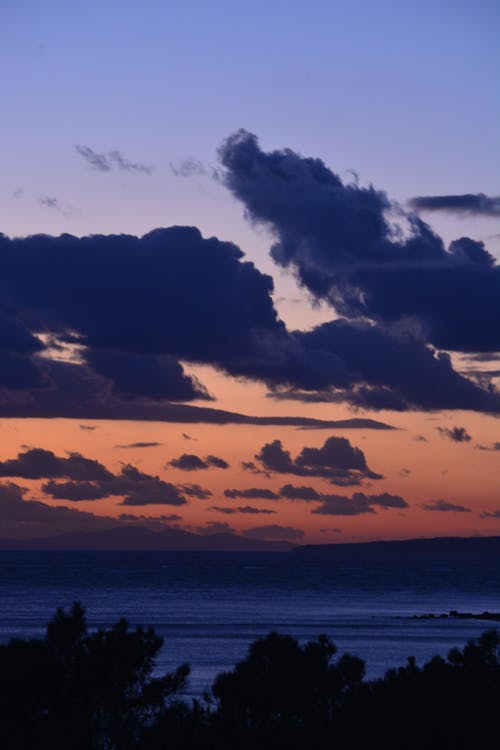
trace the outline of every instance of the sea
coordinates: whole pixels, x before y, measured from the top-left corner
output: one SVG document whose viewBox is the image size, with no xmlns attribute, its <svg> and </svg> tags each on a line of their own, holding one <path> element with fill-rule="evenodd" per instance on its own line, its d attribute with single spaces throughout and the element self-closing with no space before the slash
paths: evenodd
<svg viewBox="0 0 500 750">
<path fill-rule="evenodd" d="M 328 554 L 196 552 L 95 552 L 0 551 L 0 643 L 15 637 L 27 638 L 41 636 L 57 607 L 69 607 L 75 600 L 83 603 L 90 628 L 108 627 L 124 616 L 131 625 L 153 626 L 165 641 L 154 668 L 157 674 L 168 672 L 185 661 L 192 667 L 186 698 L 202 696 L 218 673 L 229 670 L 246 655 L 250 642 L 273 631 L 292 635 L 303 643 L 321 634 L 329 635 L 341 653 L 350 652 L 365 660 L 367 678 L 382 676 L 387 669 L 405 664 L 411 654 L 420 665 L 438 653 L 442 655 L 500 623 L 468 619 L 414 619 L 414 615 L 447 613 L 452 610 L 475 613 L 500 611 L 500 559 L 470 560 L 465 565 L 455 558 L 434 560 L 406 557 L 404 562 L 390 556 L 378 561 L 335 558 Z"/>
</svg>

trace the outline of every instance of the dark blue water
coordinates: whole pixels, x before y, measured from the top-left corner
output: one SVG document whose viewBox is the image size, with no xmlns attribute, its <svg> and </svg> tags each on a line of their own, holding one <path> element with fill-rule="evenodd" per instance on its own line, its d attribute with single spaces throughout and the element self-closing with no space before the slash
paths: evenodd
<svg viewBox="0 0 500 750">
<path fill-rule="evenodd" d="M 452 611 L 500 611 L 500 561 L 474 562 L 462 566 L 455 560 L 425 563 L 422 559 L 399 561 L 395 559 L 362 563 L 334 560 L 327 555 L 300 555 L 292 553 L 40 552 L 0 552 L 0 640 L 40 635 L 57 606 L 69 606 L 75 599 L 83 603 L 91 627 L 107 626 L 123 615 L 133 624 L 153 625 L 166 640 L 158 661 L 158 671 L 168 671 L 186 660 L 192 667 L 189 694 L 200 694 L 219 671 L 230 668 L 245 654 L 250 641 L 274 629 L 304 641 L 326 632 L 341 650 L 359 655 L 366 661 L 368 677 L 382 675 L 387 668 L 404 663 L 409 655 L 415 655 L 419 663 L 456 645 L 460 646 L 496 623 L 468 620 L 413 620 L 411 615 Z"/>
</svg>

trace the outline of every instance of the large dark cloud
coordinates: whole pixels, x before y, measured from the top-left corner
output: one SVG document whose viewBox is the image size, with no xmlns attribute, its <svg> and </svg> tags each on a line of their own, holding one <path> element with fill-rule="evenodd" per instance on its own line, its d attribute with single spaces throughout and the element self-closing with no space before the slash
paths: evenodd
<svg viewBox="0 0 500 750">
<path fill-rule="evenodd" d="M 333 484 L 344 486 L 360 484 L 363 479 L 382 479 L 381 475 L 374 472 L 368 467 L 364 454 L 360 449 L 352 446 L 347 438 L 339 437 L 330 437 L 325 442 L 323 446 L 319 448 L 305 446 L 294 460 L 289 451 L 285 450 L 280 440 L 265 444 L 255 457 L 267 472 L 326 478 Z"/>
<path fill-rule="evenodd" d="M 324 495 L 321 497 L 322 503 L 311 512 L 315 514 L 342 516 L 347 516 L 358 515 L 368 513 L 374 513 L 374 506 L 384 509 L 394 508 L 397 509 L 405 509 L 409 507 L 408 503 L 400 496 L 387 493 L 382 493 L 378 495 L 369 495 L 359 492 L 353 494 L 351 498 L 339 495 Z"/>
<path fill-rule="evenodd" d="M 268 225 L 276 238 L 270 253 L 277 264 L 293 270 L 299 280 L 316 298 L 326 300 L 343 316 L 351 318 L 363 317 L 388 324 L 413 324 L 428 343 L 443 349 L 463 351 L 492 351 L 500 349 L 500 268 L 481 243 L 467 238 L 456 239 L 447 250 L 438 236 L 415 214 L 407 214 L 391 203 L 384 192 L 354 184 L 346 184 L 319 159 L 305 158 L 289 149 L 267 153 L 261 150 L 255 136 L 240 130 L 227 139 L 220 151 L 226 185 L 243 204 L 250 218 Z"/>
<path fill-rule="evenodd" d="M 39 448 L 32 448 L 21 453 L 14 459 L 10 459 L 0 462 L 0 477 L 19 477 L 29 479 L 52 478 L 66 478 L 79 481 L 110 480 L 113 475 L 97 460 L 87 458 L 78 453 L 69 453 L 67 457 L 56 456 L 52 451 Z"/>
<path fill-rule="evenodd" d="M 11 327 L 5 341 L 14 341 L 20 350 L 5 349 L 0 339 L 0 383 L 10 390 L 0 394 L 0 416 L 66 417 L 84 419 L 129 419 L 289 424 L 316 427 L 322 422 L 305 418 L 258 418 L 170 402 L 210 398 L 205 388 L 193 375 L 187 374 L 181 361 L 210 364 L 230 374 L 260 380 L 270 385 L 275 395 L 345 400 L 358 407 L 406 409 L 459 408 L 493 411 L 499 407 L 499 399 L 491 390 L 456 373 L 445 354 L 437 356 L 412 334 L 383 330 L 357 322 L 339 321 L 306 334 L 288 331 L 273 307 L 271 278 L 259 272 L 235 245 L 205 238 L 194 228 L 176 227 L 156 230 L 140 238 L 131 236 L 54 237 L 38 236 L 12 240 L 0 235 L 1 281 L 8 316 L 0 327 Z M 43 334 L 47 349 L 77 344 L 80 362 L 58 362 L 41 357 L 43 346 L 33 333 Z M 419 367 L 425 376 L 414 376 Z M 374 421 L 366 427 L 382 427 Z"/>
<path fill-rule="evenodd" d="M 481 193 L 475 194 L 448 195 L 434 196 L 420 196 L 410 199 L 409 204 L 414 211 L 427 211 L 431 212 L 440 211 L 463 215 L 467 214 L 471 215 L 496 217 L 500 217 L 500 197 L 491 197 Z"/>
<path fill-rule="evenodd" d="M 123 496 L 122 505 L 130 506 L 157 505 L 171 505 L 178 506 L 186 504 L 186 500 L 181 489 L 169 482 L 162 480 L 157 476 L 153 476 L 142 472 L 131 464 L 124 465 L 119 474 L 113 475 L 108 472 L 108 476 L 93 483 L 87 482 L 73 482 L 59 483 L 51 481 L 42 486 L 43 491 L 55 498 L 68 500 L 76 502 L 84 500 L 95 500 L 106 497 L 115 496 Z M 195 494 L 202 489 L 195 486 L 193 491 L 188 491 L 184 494 Z"/>
<path fill-rule="evenodd" d="M 155 400 L 188 401 L 195 399 L 210 400 L 208 392 L 194 376 L 186 374 L 181 364 L 174 358 L 170 356 L 144 355 L 127 352 L 98 350 L 88 350 L 86 357 L 87 362 L 93 370 L 109 379 L 113 384 L 113 388 L 116 393 L 126 399 L 146 398 Z"/>
</svg>

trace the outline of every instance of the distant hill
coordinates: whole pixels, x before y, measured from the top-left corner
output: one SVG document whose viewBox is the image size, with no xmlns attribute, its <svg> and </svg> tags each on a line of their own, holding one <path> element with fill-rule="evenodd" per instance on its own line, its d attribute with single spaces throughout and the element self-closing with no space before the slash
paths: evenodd
<svg viewBox="0 0 500 750">
<path fill-rule="evenodd" d="M 51 537 L 26 539 L 0 539 L 0 550 L 90 550 L 187 551 L 289 551 L 293 545 L 287 542 L 252 539 L 228 533 L 220 533 L 204 536 L 173 528 L 162 531 L 153 531 L 137 525 L 124 528 L 117 527 L 106 530 L 87 532 L 73 532 Z"/>
<path fill-rule="evenodd" d="M 369 559 L 378 560 L 403 560 L 407 558 L 437 559 L 444 558 L 448 561 L 455 559 L 462 562 L 473 559 L 484 561 L 485 558 L 494 560 L 500 564 L 500 536 L 488 537 L 448 537 L 422 538 L 402 540 L 310 545 L 305 545 L 293 548 L 293 553 L 305 555 L 316 554 L 329 555 L 333 558 L 344 561 L 349 560 Z"/>
</svg>

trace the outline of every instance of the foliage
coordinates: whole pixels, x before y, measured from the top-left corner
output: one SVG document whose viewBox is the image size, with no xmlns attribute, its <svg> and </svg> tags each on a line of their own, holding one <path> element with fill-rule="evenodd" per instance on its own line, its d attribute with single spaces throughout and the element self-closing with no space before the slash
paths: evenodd
<svg viewBox="0 0 500 750">
<path fill-rule="evenodd" d="M 497 707 L 500 694 L 500 631 L 490 630 L 461 649 L 453 649 L 446 659 L 437 656 L 419 668 L 412 657 L 405 666 L 389 670 L 381 680 L 364 681 L 364 662 L 348 654 L 338 657 L 333 643 L 324 635 L 302 646 L 291 636 L 273 633 L 252 643 L 247 656 L 230 671 L 216 676 L 210 697 L 190 704 L 179 699 L 190 671 L 186 665 L 162 677 L 153 677 L 154 662 L 163 641 L 152 629 L 130 628 L 124 619 L 107 629 L 89 633 L 82 606 L 75 604 L 68 613 L 59 609 L 48 625 L 45 639 L 15 640 L 0 647 L 0 745 L 7 750 L 236 750 L 356 748 L 371 745 L 391 750 L 424 748 L 481 748 L 495 736 Z"/>
</svg>

